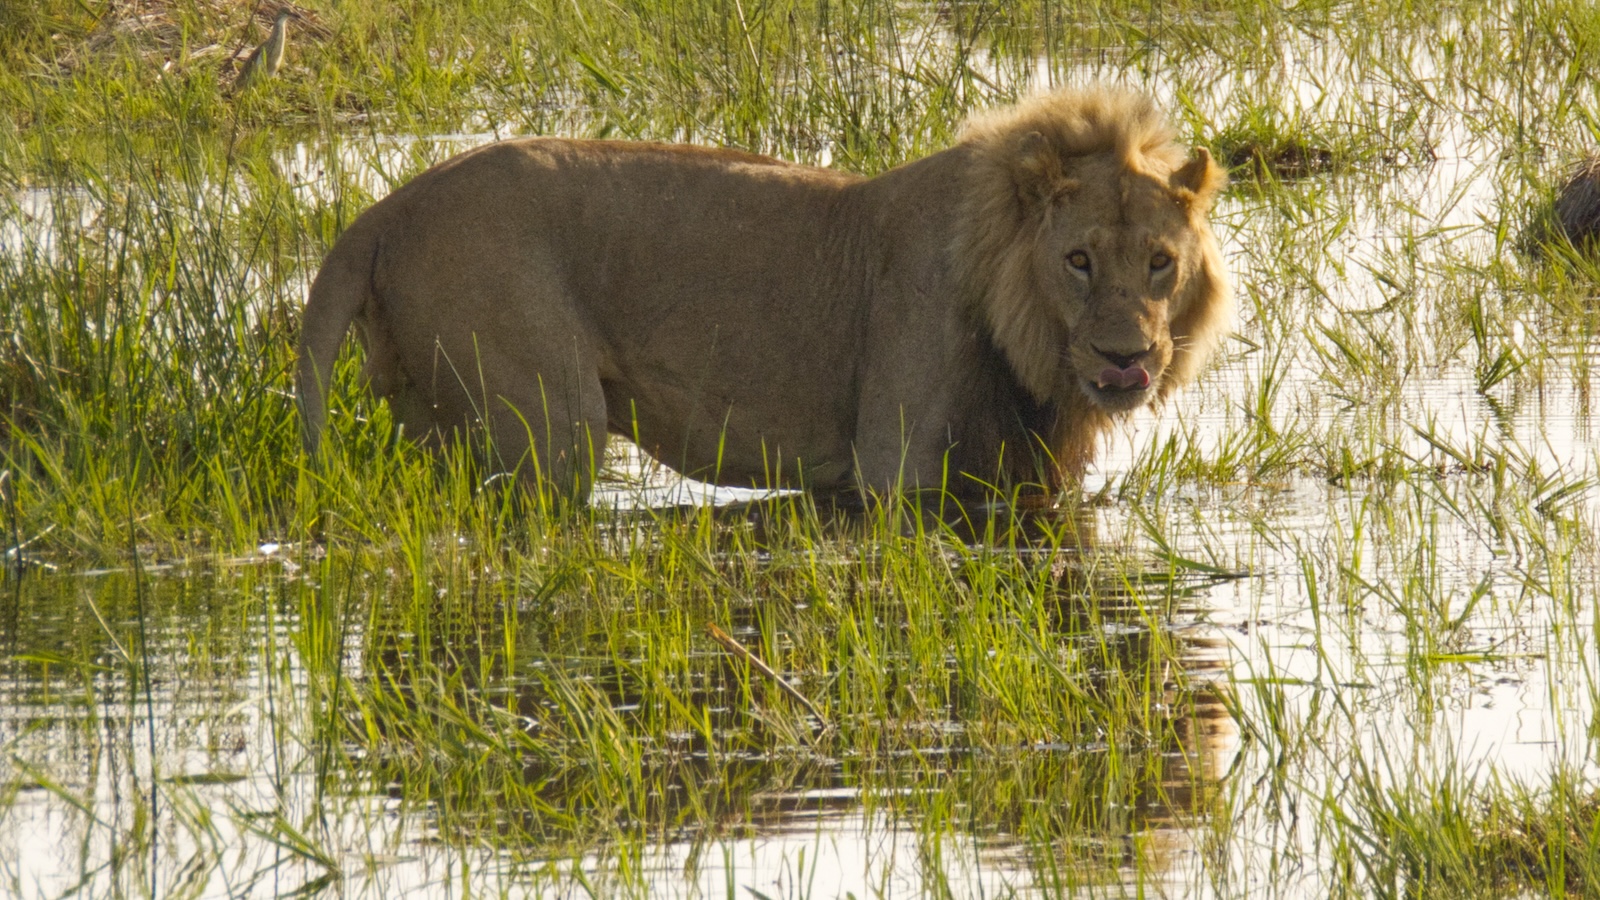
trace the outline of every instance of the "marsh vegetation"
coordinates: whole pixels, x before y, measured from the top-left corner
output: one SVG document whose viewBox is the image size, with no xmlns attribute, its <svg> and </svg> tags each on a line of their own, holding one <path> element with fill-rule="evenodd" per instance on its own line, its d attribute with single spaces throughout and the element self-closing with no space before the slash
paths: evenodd
<svg viewBox="0 0 1600 900">
<path fill-rule="evenodd" d="M 1585 896 L 1600 890 L 1600 652 L 1600 432 L 1592 410 L 1600 270 L 1579 250 L 1524 240 L 1600 133 L 1600 13 L 1588 2 L 1453 4 L 1186 2 L 905 3 L 768 0 L 304 2 L 279 76 L 233 93 L 234 62 L 264 37 L 274 11 L 231 0 L 0 1 L 0 589 L 0 893 L 22 896 L 387 896 L 398 893 L 758 896 Z M 1236 166 L 1213 220 L 1236 282 L 1240 321 L 1201 382 L 1110 440 L 1080 499 L 1027 519 L 899 508 L 846 517 L 807 498 L 710 494 L 623 454 L 588 509 L 542 509 L 393 439 L 388 410 L 357 392 L 358 352 L 342 360 L 324 466 L 301 458 L 289 378 L 298 308 L 324 251 L 361 209 L 431 163 L 486 140 L 529 133 L 696 141 L 873 173 L 947 144 L 966 112 L 1048 86 L 1098 81 L 1147 89 L 1172 111 L 1182 133 Z M 707 630 L 727 632 L 816 706 L 815 715 Z"/>
</svg>

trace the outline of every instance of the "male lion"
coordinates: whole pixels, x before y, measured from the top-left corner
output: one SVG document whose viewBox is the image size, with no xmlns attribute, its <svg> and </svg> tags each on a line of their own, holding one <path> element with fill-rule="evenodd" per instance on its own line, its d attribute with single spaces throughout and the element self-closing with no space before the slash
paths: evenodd
<svg viewBox="0 0 1600 900">
<path fill-rule="evenodd" d="M 405 432 L 432 442 L 459 430 L 486 425 L 493 466 L 523 471 L 577 498 L 585 496 L 609 431 L 635 439 L 648 453 L 684 474 L 726 485 L 798 486 L 831 491 L 943 488 L 965 495 L 1029 482 L 1055 488 L 1080 475 L 1114 418 L 1163 397 L 1195 375 L 1230 317 L 1229 289 L 1206 215 L 1226 176 L 1202 147 L 1186 158 L 1159 112 L 1142 94 L 1099 90 L 1049 94 L 979 119 L 948 149 L 870 179 L 734 151 L 652 144 L 537 138 L 490 144 L 437 165 L 365 211 L 337 241 L 312 287 L 304 316 L 297 376 L 308 452 L 318 447 L 334 359 L 352 320 L 361 327 L 371 388 L 387 397 Z"/>
</svg>

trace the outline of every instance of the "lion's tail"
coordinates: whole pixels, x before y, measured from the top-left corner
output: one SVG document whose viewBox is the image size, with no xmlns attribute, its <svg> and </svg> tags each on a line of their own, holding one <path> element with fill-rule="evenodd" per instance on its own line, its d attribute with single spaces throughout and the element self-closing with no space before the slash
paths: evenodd
<svg viewBox="0 0 1600 900">
<path fill-rule="evenodd" d="M 332 381 L 334 365 L 345 334 L 366 301 L 373 296 L 373 279 L 377 250 L 377 229 L 373 227 L 372 215 L 359 218 L 337 241 L 325 260 L 309 291 L 309 297 L 302 318 L 295 378 L 297 398 L 302 424 L 302 443 L 308 455 L 316 456 L 326 419 L 327 393 Z"/>
</svg>

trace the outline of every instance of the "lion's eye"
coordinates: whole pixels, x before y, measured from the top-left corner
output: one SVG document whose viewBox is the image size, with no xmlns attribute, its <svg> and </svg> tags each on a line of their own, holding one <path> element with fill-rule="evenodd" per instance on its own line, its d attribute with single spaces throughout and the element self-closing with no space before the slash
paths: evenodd
<svg viewBox="0 0 1600 900">
<path fill-rule="evenodd" d="M 1091 262 L 1089 256 L 1083 251 L 1079 250 L 1070 252 L 1066 258 L 1069 265 L 1080 272 L 1086 274 L 1090 272 L 1091 268 Z"/>
<path fill-rule="evenodd" d="M 1172 265 L 1173 261 L 1172 257 L 1164 253 L 1156 253 L 1151 257 L 1150 264 L 1151 271 L 1159 273 L 1166 270 Z"/>
</svg>

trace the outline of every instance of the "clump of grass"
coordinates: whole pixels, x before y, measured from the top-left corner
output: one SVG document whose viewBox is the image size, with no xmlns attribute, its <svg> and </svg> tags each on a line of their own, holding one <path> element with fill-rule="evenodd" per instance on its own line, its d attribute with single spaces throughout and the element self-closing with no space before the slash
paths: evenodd
<svg viewBox="0 0 1600 900">
<path fill-rule="evenodd" d="M 1393 164 L 1399 161 L 1400 150 L 1385 138 L 1369 134 L 1349 123 L 1324 119 L 1314 114 L 1298 110 L 1297 104 L 1258 103 L 1246 106 L 1235 118 L 1215 130 L 1206 140 L 1215 154 L 1231 168 L 1235 177 L 1247 176 L 1253 179 L 1293 179 L 1346 170 L 1355 165 Z"/>
<path fill-rule="evenodd" d="M 1239 129 L 1219 133 L 1212 141 L 1220 158 L 1238 176 L 1241 170 L 1254 177 L 1298 178 L 1335 169 L 1336 157 L 1331 145 L 1318 142 L 1310 135 L 1290 133 L 1263 133 Z"/>
<path fill-rule="evenodd" d="M 1484 804 L 1474 856 L 1485 863 L 1496 883 L 1510 894 L 1525 888 L 1546 891 L 1552 895 L 1590 896 L 1600 890 L 1600 793 L 1596 793 L 1587 780 L 1565 772 L 1553 780 L 1547 791 L 1536 791 L 1520 785 L 1507 794 L 1492 793 Z"/>
<path fill-rule="evenodd" d="M 1548 896 L 1593 896 L 1600 883 L 1600 797 L 1581 775 L 1562 769 L 1542 790 L 1522 784 L 1504 785 L 1494 776 L 1482 782 L 1447 771 L 1431 782 L 1424 776 L 1414 776 L 1398 788 L 1378 790 L 1361 775 L 1360 827 L 1353 834 L 1364 848 L 1362 862 L 1382 896 L 1525 896 L 1529 890 Z"/>
</svg>

